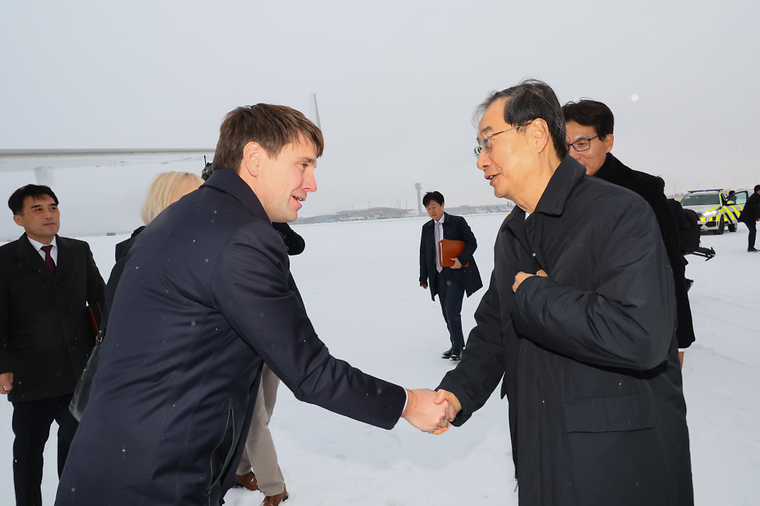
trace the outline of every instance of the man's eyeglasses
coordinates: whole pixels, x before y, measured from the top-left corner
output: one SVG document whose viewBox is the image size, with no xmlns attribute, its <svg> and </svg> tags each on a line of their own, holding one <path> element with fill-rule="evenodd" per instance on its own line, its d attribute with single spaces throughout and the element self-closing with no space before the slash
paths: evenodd
<svg viewBox="0 0 760 506">
<path fill-rule="evenodd" d="M 576 152 L 580 152 L 587 151 L 590 147 L 592 140 L 599 137 L 598 135 L 587 139 L 582 138 L 578 140 L 573 143 L 568 143 L 568 151 L 572 146 Z"/>
<path fill-rule="evenodd" d="M 494 133 L 487 136 L 483 137 L 483 139 L 478 139 L 478 147 L 474 148 L 474 152 L 476 157 L 480 156 L 481 152 L 489 153 L 492 147 L 492 143 L 491 138 L 502 133 L 518 128 L 517 126 L 511 128 Z"/>
</svg>

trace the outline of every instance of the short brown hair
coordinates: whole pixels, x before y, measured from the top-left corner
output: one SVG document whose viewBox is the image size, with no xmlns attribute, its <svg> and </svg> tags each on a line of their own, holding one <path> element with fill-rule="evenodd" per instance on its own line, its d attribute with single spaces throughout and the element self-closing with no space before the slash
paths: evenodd
<svg viewBox="0 0 760 506">
<path fill-rule="evenodd" d="M 269 157 L 276 158 L 286 144 L 299 143 L 302 139 L 313 141 L 319 158 L 322 154 L 325 145 L 320 129 L 298 111 L 286 106 L 266 104 L 257 104 L 252 106 L 239 107 L 227 114 L 222 123 L 213 162 L 213 168 L 229 168 L 237 171 L 241 163 L 245 146 L 250 142 L 255 142 L 262 146 Z"/>
</svg>

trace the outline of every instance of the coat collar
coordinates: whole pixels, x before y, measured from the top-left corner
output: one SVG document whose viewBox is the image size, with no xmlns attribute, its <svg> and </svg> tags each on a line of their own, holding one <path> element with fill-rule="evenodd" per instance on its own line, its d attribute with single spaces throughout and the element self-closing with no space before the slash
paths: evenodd
<svg viewBox="0 0 760 506">
<path fill-rule="evenodd" d="M 252 213 L 257 217 L 271 222 L 259 200 L 253 191 L 233 169 L 216 169 L 202 187 L 210 187 L 215 188 L 229 194 L 238 200 L 251 210 Z"/>
<path fill-rule="evenodd" d="M 527 224 L 525 217 L 525 211 L 518 207 L 514 208 L 502 228 L 504 231 L 509 230 L 516 239 L 521 248 L 528 257 L 532 257 L 533 269 L 545 268 L 546 264 L 543 253 L 536 239 L 536 227 L 541 227 L 541 223 L 537 223 L 534 215 L 561 216 L 573 190 L 576 186 L 585 176 L 585 168 L 568 154 L 556 169 L 542 195 Z M 528 268 L 526 264 L 523 268 Z"/>
<path fill-rule="evenodd" d="M 560 216 L 563 212 L 569 198 L 573 190 L 586 174 L 583 166 L 569 155 L 566 155 L 554 173 L 543 193 L 533 213 L 542 214 L 552 216 Z"/>
<path fill-rule="evenodd" d="M 63 253 L 65 249 L 60 237 L 56 235 L 56 246 L 58 249 L 58 263 L 56 266 L 56 274 L 54 275 L 47 266 L 41 255 L 30 242 L 26 233 L 23 233 L 17 242 L 16 257 L 33 269 L 49 279 L 54 280 L 58 275 L 59 267 L 63 267 L 61 264 L 64 257 Z"/>
<path fill-rule="evenodd" d="M 626 186 L 624 174 L 622 169 L 628 169 L 621 162 L 610 153 L 607 153 L 605 161 L 601 168 L 596 172 L 595 177 L 612 183 L 621 186 Z"/>
</svg>

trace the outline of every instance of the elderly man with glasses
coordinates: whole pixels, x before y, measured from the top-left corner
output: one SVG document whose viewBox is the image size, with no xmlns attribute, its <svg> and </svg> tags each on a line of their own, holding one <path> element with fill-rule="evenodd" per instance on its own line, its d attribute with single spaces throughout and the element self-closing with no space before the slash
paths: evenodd
<svg viewBox="0 0 760 506">
<path fill-rule="evenodd" d="M 680 359 L 683 364 L 683 350 L 691 345 L 695 338 L 690 305 L 687 293 L 688 287 L 685 275 L 686 261 L 680 250 L 677 220 L 670 207 L 664 194 L 661 180 L 649 174 L 630 169 L 611 154 L 614 140 L 614 115 L 604 103 L 588 99 L 566 103 L 563 108 L 566 124 L 568 149 L 571 155 L 585 167 L 587 174 L 628 189 L 638 194 L 648 202 L 655 214 L 662 239 L 666 249 L 674 278 L 678 322 L 677 333 Z"/>
<path fill-rule="evenodd" d="M 496 196 L 512 200 L 517 205 L 499 229 L 494 249 L 494 267 L 489 287 L 475 314 L 476 324 L 467 341 L 467 351 L 455 369 L 446 374 L 439 387 L 436 402 L 449 401 L 446 417 L 455 427 L 463 424 L 486 402 L 501 381 L 501 394 L 509 397 L 510 428 L 519 484 L 519 504 L 526 506 L 583 506 L 600 504 L 664 506 L 693 505 L 689 442 L 676 339 L 675 295 L 667 257 L 650 205 L 634 193 L 587 176 L 584 167 L 568 155 L 563 113 L 554 93 L 546 83 L 531 80 L 491 95 L 479 108 L 477 164 Z"/>
</svg>

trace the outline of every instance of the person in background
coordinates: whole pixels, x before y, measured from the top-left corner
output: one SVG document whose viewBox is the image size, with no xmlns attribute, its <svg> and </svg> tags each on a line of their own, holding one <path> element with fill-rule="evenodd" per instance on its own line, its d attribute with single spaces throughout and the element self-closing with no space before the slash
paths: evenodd
<svg viewBox="0 0 760 506">
<path fill-rule="evenodd" d="M 673 274 L 677 304 L 678 327 L 677 331 L 680 359 L 683 363 L 683 351 L 694 342 L 695 336 L 690 305 L 688 297 L 688 286 L 685 276 L 686 262 L 680 250 L 680 242 L 676 218 L 667 202 L 663 187 L 656 177 L 646 173 L 630 169 L 619 161 L 611 152 L 614 141 L 614 115 L 604 103 L 588 99 L 566 103 L 562 108 L 565 118 L 569 153 L 586 168 L 586 173 L 635 192 L 646 200 L 652 209 L 656 217 L 661 237 L 666 249 Z"/>
<path fill-rule="evenodd" d="M 756 225 L 757 221 L 760 221 L 760 185 L 756 185 L 753 190 L 753 194 L 749 196 L 740 215 L 739 220 L 743 222 L 747 226 L 749 231 L 748 240 L 748 252 L 755 252 L 759 251 L 755 248 L 756 234 L 757 236 Z"/>
<path fill-rule="evenodd" d="M 53 420 L 58 424 L 58 474 L 62 473 L 77 426 L 77 421 L 69 412 L 69 404 L 78 380 L 86 364 L 93 345 L 93 330 L 88 322 L 87 307 L 89 303 L 97 322 L 104 302 L 104 284 L 88 244 L 83 241 L 58 236 L 60 225 L 59 200 L 49 186 L 30 184 L 16 190 L 7 201 L 15 222 L 26 230 L 19 239 L 0 247 L 0 393 L 7 396 L 13 404 L 12 426 L 15 436 L 13 447 L 13 477 L 17 506 L 42 506 L 41 485 L 43 473 L 43 454 Z"/>
<path fill-rule="evenodd" d="M 432 300 L 438 295 L 441 308 L 449 333 L 450 348 L 442 354 L 442 358 L 459 362 L 465 345 L 461 320 L 461 311 L 464 294 L 471 295 L 483 286 L 473 254 L 477 248 L 477 241 L 469 226 L 463 217 L 451 215 L 444 212 L 445 203 L 443 195 L 437 191 L 425 193 L 422 203 L 431 219 L 423 225 L 420 246 L 420 271 L 419 282 L 421 287 L 425 289 L 429 286 Z M 450 267 L 442 267 L 438 244 L 442 239 L 463 241 L 465 245 L 463 252 L 456 258 L 443 260 L 453 260 L 454 265 Z"/>
</svg>

